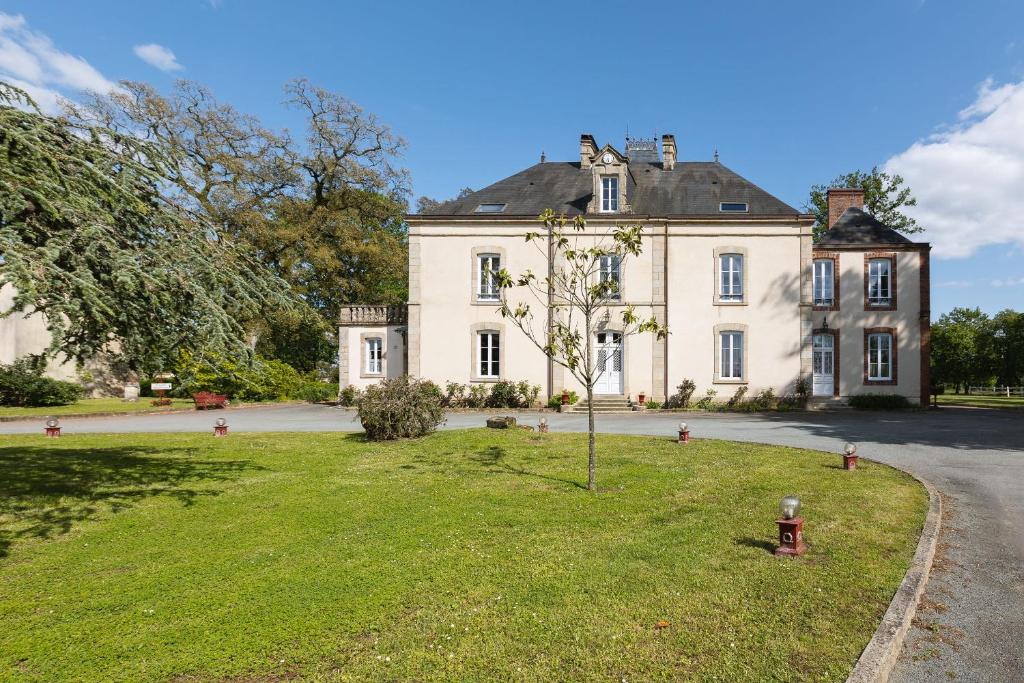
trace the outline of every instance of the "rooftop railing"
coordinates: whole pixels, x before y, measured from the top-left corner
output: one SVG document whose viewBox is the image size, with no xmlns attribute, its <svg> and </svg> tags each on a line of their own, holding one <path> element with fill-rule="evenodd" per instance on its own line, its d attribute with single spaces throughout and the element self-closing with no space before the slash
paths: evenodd
<svg viewBox="0 0 1024 683">
<path fill-rule="evenodd" d="M 407 323 L 408 315 L 406 305 L 395 305 L 391 306 L 379 305 L 354 305 L 352 306 L 343 306 L 340 311 L 339 324 L 343 326 L 378 325 L 394 325 Z"/>
</svg>

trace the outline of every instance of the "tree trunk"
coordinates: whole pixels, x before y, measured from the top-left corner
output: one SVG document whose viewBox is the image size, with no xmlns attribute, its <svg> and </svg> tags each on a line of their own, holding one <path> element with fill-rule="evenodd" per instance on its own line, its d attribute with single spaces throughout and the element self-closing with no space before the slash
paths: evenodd
<svg viewBox="0 0 1024 683">
<path fill-rule="evenodd" d="M 596 490 L 596 460 L 595 437 L 595 426 L 593 400 L 593 390 L 592 386 L 587 386 L 588 415 L 588 489 L 592 491 Z"/>
</svg>

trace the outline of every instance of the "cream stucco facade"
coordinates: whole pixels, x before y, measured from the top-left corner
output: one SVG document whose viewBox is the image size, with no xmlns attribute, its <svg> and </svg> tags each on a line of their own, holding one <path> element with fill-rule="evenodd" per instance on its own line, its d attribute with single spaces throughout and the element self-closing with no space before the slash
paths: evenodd
<svg viewBox="0 0 1024 683">
<path fill-rule="evenodd" d="M 713 388 L 719 401 L 727 399 L 742 385 L 750 395 L 771 388 L 777 395 L 796 394 L 800 380 L 819 390 L 818 401 L 841 401 L 860 393 L 898 393 L 918 402 L 927 390 L 928 244 L 916 244 L 872 224 L 858 208 L 856 192 L 842 194 L 844 222 L 820 244 L 813 244 L 813 216 L 798 213 L 717 163 L 675 161 L 675 139 L 663 139 L 663 157 L 617 152 L 583 135 L 580 163 L 543 163 L 427 215 L 409 215 L 409 285 L 403 370 L 443 385 L 449 381 L 466 384 L 524 380 L 540 386 L 544 397 L 582 388 L 560 365 L 551 362 L 521 331 L 502 318 L 496 294 L 481 283 L 481 263 L 497 263 L 514 276 L 529 270 L 542 278 L 550 266 L 543 226 L 535 218 L 545 207 L 587 217 L 583 242 L 602 240 L 617 223 L 643 225 L 642 252 L 619 264 L 619 300 L 609 305 L 603 331 L 615 332 L 622 306 L 632 305 L 640 317 L 652 316 L 667 325 L 670 334 L 662 341 L 647 333 L 622 339 L 613 379 L 597 391 L 664 401 L 685 378 L 696 382 L 698 397 Z M 341 382 L 361 387 L 376 379 L 359 372 L 369 328 L 349 320 L 342 328 Z M 894 296 L 885 306 L 867 303 L 868 261 L 891 259 L 890 277 Z M 816 259 L 834 259 L 838 286 L 836 298 L 821 305 Z M 882 380 L 868 378 L 868 334 L 875 354 L 871 372 L 892 377 Z M 889 286 L 874 266 L 872 287 Z M 546 313 L 543 300 L 532 307 L 539 320 Z M 527 243 L 527 232 L 542 232 L 541 239 Z M 525 294 L 512 289 L 511 304 Z M 617 204 L 605 201 L 614 187 Z M 592 338 L 595 346 L 615 337 Z"/>
</svg>

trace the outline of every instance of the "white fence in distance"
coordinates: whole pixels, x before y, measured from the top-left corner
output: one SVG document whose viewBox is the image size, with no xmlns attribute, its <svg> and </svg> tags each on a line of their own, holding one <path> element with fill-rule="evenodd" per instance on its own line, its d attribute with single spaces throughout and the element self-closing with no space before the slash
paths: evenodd
<svg viewBox="0 0 1024 683">
<path fill-rule="evenodd" d="M 967 389 L 967 395 L 998 396 L 1006 396 L 1004 397 L 1020 396 L 1024 397 L 1024 387 L 1012 387 L 1008 386 L 1002 387 L 973 387 L 969 386 Z"/>
</svg>

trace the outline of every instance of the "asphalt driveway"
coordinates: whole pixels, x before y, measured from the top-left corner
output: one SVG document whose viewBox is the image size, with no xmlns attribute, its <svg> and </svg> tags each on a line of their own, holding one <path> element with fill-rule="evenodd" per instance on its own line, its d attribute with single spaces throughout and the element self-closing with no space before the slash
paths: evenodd
<svg viewBox="0 0 1024 683">
<path fill-rule="evenodd" d="M 897 465 L 933 482 L 942 492 L 947 513 L 933 571 L 918 616 L 892 679 L 896 681 L 1024 681 L 1024 528 L 1024 412 L 946 408 L 926 413 L 825 413 L 762 415 L 639 414 L 598 416 L 598 430 L 613 433 L 660 434 L 673 438 L 679 420 L 688 421 L 694 438 L 713 438 L 811 448 L 839 453 L 845 440 L 857 442 L 861 456 Z M 360 429 L 352 411 L 321 406 L 288 405 L 210 412 L 62 420 L 65 435 L 90 432 L 211 432 L 215 417 L 225 416 L 232 431 L 351 431 Z M 585 416 L 548 414 L 552 431 L 584 431 Z M 0 434 L 42 433 L 42 420 L 0 423 Z M 450 414 L 445 429 L 483 426 L 484 416 L 473 413 Z M 520 413 L 520 423 L 536 424 L 537 413 Z"/>
</svg>

